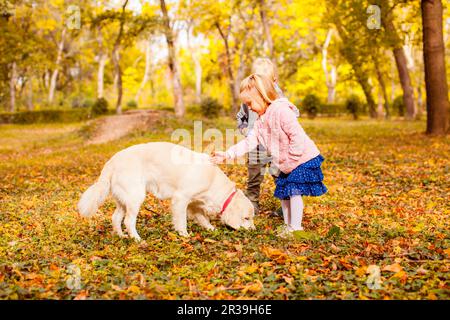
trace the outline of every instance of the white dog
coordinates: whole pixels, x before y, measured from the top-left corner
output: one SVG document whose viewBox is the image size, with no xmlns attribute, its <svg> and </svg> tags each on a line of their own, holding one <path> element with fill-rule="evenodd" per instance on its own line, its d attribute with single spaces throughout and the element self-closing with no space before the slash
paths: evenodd
<svg viewBox="0 0 450 320">
<path fill-rule="evenodd" d="M 208 230 L 214 230 L 209 218 L 219 220 L 235 229 L 242 227 L 246 229 L 254 229 L 253 219 L 254 215 L 253 205 L 241 190 L 236 190 L 235 185 L 218 167 L 211 163 L 208 155 L 195 152 L 181 146 L 165 142 L 154 142 L 132 146 L 117 153 L 106 163 L 97 182 L 88 188 L 82 196 L 78 204 L 78 210 L 82 216 L 89 217 L 93 215 L 111 192 L 116 202 L 117 206 L 112 218 L 113 229 L 119 236 L 124 237 L 121 226 L 123 220 L 129 235 L 139 241 L 140 237 L 136 230 L 136 221 L 139 211 L 148 191 L 160 199 L 171 199 L 172 211 L 172 221 L 175 229 L 181 236 L 188 236 L 187 227 L 187 218 L 193 219 L 197 223 Z"/>
</svg>

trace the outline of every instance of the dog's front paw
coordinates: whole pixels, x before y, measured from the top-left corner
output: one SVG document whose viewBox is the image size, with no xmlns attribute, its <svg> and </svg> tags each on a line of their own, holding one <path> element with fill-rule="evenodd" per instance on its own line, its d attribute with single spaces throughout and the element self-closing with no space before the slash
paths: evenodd
<svg viewBox="0 0 450 320">
<path fill-rule="evenodd" d="M 177 231 L 180 236 L 185 237 L 189 237 L 189 233 L 185 230 L 181 230 L 183 231 Z"/>
<path fill-rule="evenodd" d="M 140 241 L 138 245 L 140 249 L 141 248 L 147 248 L 149 247 L 148 243 L 144 240 L 142 241 Z"/>
<path fill-rule="evenodd" d="M 120 238 L 124 239 L 129 237 L 128 234 L 123 233 L 119 233 L 115 231 L 114 232 L 113 230 L 112 235 L 120 237 Z"/>
</svg>

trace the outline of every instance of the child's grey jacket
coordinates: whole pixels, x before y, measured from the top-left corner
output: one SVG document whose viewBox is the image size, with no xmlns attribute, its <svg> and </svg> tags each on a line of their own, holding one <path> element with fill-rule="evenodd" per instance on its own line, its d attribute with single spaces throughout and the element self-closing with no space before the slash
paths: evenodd
<svg viewBox="0 0 450 320">
<path fill-rule="evenodd" d="M 258 117 L 257 113 L 250 110 L 246 104 L 242 104 L 239 111 L 236 116 L 237 122 L 237 126 L 239 130 L 242 135 L 247 136 L 248 132 L 253 128 L 255 122 Z M 249 164 L 267 164 L 272 160 L 270 156 L 262 145 L 258 145 L 257 148 L 251 151 L 248 156 L 249 158 Z M 276 83 L 275 88 L 277 92 L 280 96 L 285 97 L 282 91 Z M 278 170 L 270 168 L 271 174 L 277 175 L 279 174 L 274 174 Z M 297 108 L 296 116 L 299 118 L 300 114 Z M 243 131 L 244 128 L 248 128 L 247 135 Z"/>
</svg>

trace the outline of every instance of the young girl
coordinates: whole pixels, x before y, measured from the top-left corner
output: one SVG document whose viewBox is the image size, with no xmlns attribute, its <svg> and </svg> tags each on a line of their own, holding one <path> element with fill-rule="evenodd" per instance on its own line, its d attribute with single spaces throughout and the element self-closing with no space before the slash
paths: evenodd
<svg viewBox="0 0 450 320">
<path fill-rule="evenodd" d="M 255 207 L 255 214 L 259 213 L 259 207 L 260 187 L 264 179 L 266 167 L 269 167 L 269 172 L 275 180 L 280 173 L 279 169 L 272 163 L 272 159 L 263 146 L 260 143 L 256 148 L 248 153 L 247 169 L 248 175 L 246 194 Z M 269 58 L 256 58 L 252 65 L 252 73 L 256 73 L 267 77 L 273 81 L 275 90 L 280 98 L 285 96 L 277 84 L 277 79 L 275 73 L 275 67 Z M 258 116 L 254 111 L 250 110 L 246 104 L 242 103 L 241 107 L 236 116 L 238 129 L 245 137 L 253 128 L 253 126 Z M 282 211 L 280 207 L 273 213 L 282 217 Z M 299 112 L 297 108 L 294 109 L 297 117 L 299 116 Z"/>
<path fill-rule="evenodd" d="M 285 98 L 279 97 L 271 80 L 261 74 L 253 74 L 241 82 L 240 91 L 240 98 L 250 109 L 258 114 L 258 118 L 255 122 L 253 129 L 244 140 L 231 147 L 225 152 L 215 152 L 211 162 L 218 164 L 225 160 L 237 158 L 254 149 L 260 143 L 269 151 L 276 166 L 282 171 L 276 181 L 276 187 L 274 196 L 281 200 L 285 227 L 280 235 L 287 238 L 294 231 L 302 230 L 303 203 L 302 196 L 319 196 L 326 193 L 327 189 L 323 182 L 323 175 L 321 169 L 321 164 L 324 160 L 315 144 L 304 131 L 297 120 L 295 112 L 296 107 Z"/>
</svg>

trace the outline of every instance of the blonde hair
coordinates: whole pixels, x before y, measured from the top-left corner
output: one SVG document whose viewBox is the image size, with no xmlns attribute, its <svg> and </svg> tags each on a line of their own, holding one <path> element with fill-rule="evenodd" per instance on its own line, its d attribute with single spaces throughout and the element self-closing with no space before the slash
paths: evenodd
<svg viewBox="0 0 450 320">
<path fill-rule="evenodd" d="M 257 74 L 264 75 L 273 81 L 276 81 L 275 68 L 275 67 L 271 60 L 267 58 L 258 58 L 253 62 L 252 67 L 252 72 L 253 74 Z"/>
<path fill-rule="evenodd" d="M 251 90 L 256 90 L 265 103 L 267 108 L 278 96 L 273 81 L 265 75 L 259 74 L 252 74 L 243 80 L 240 85 L 240 93 L 241 97 L 244 93 L 248 91 L 247 94 L 251 95 Z"/>
</svg>

